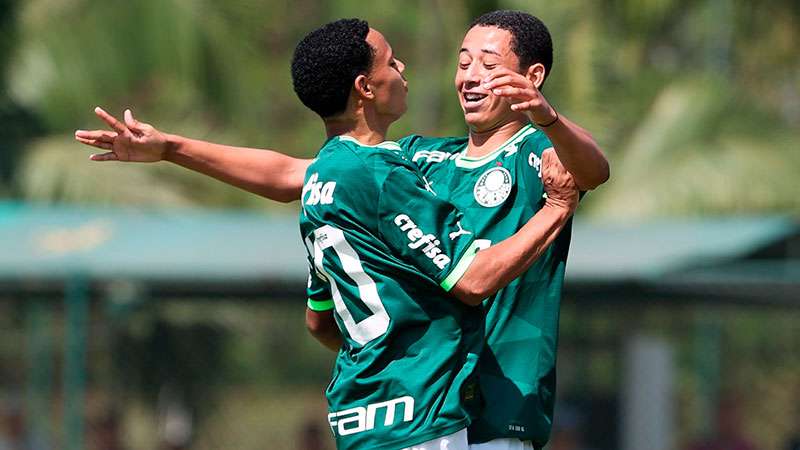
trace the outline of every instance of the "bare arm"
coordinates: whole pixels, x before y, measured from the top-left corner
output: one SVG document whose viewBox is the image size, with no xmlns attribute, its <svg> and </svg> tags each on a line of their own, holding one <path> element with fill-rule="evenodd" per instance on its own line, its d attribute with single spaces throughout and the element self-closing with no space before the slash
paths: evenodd
<svg viewBox="0 0 800 450">
<path fill-rule="evenodd" d="M 151 125 L 137 121 L 129 110 L 124 111 L 124 124 L 98 107 L 94 112 L 114 131 L 98 130 L 87 131 L 79 130 L 74 134 L 77 141 L 109 152 L 91 155 L 93 161 L 153 162 L 168 161 L 270 199 L 285 202 L 296 200 L 300 198 L 305 171 L 312 160 L 294 158 L 274 151 L 221 145 L 160 132 Z"/>
<path fill-rule="evenodd" d="M 499 290 L 526 271 L 557 237 L 577 206 L 578 200 L 578 192 L 572 177 L 559 162 L 554 150 L 548 150 L 543 153 L 543 162 L 542 177 L 548 198 L 543 208 L 539 211 L 514 235 L 486 249 L 479 251 L 470 266 L 458 282 L 453 286 L 451 293 L 464 303 L 476 305 Z"/>
<path fill-rule="evenodd" d="M 176 135 L 166 135 L 167 147 L 163 159 L 189 169 L 212 177 L 226 183 L 270 199 L 283 202 L 291 202 L 300 198 L 305 172 L 312 160 L 294 158 L 275 151 L 222 145 L 188 138 Z"/>
<path fill-rule="evenodd" d="M 512 110 L 522 112 L 545 133 L 553 144 L 554 149 L 565 168 L 571 173 L 579 189 L 584 191 L 593 189 L 607 181 L 610 175 L 610 171 L 608 161 L 590 133 L 565 117 L 558 114 L 538 89 L 532 78 L 537 78 L 533 70 L 526 76 L 507 69 L 501 69 L 496 71 L 485 80 L 484 88 L 491 89 L 494 94 L 509 99 Z"/>
<path fill-rule="evenodd" d="M 579 189 L 584 191 L 593 189 L 606 182 L 610 175 L 609 163 L 591 135 L 587 131 L 565 117 L 556 113 L 551 109 L 553 116 L 550 121 L 556 120 L 551 126 L 541 128 L 553 144 L 554 149 L 565 168 L 572 174 Z"/>
<path fill-rule="evenodd" d="M 325 311 L 314 311 L 310 309 L 306 309 L 306 326 L 312 336 L 329 349 L 337 353 L 344 342 L 333 317 L 333 310 Z"/>
</svg>

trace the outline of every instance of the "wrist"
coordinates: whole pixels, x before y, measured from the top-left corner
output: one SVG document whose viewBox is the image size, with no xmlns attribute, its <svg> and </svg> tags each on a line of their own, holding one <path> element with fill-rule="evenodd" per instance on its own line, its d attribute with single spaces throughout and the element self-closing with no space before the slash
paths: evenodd
<svg viewBox="0 0 800 450">
<path fill-rule="evenodd" d="M 162 160 L 171 162 L 175 162 L 176 157 L 179 155 L 185 144 L 186 139 L 181 136 L 177 135 L 169 134 L 164 134 L 165 138 L 164 148 L 162 154 Z"/>
<path fill-rule="evenodd" d="M 558 112 L 551 108 L 552 116 L 546 120 L 540 122 L 535 120 L 534 123 L 537 127 L 541 129 L 550 127 L 559 121 L 560 119 Z"/>
</svg>

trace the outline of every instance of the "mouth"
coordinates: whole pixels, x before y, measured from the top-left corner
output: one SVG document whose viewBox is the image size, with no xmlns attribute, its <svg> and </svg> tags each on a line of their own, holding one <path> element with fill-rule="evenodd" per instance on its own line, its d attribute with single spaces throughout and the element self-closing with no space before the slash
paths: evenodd
<svg viewBox="0 0 800 450">
<path fill-rule="evenodd" d="M 488 97 L 488 95 L 479 93 L 471 92 L 462 92 L 462 98 L 465 106 L 470 107 L 478 106 L 480 104 Z"/>
</svg>

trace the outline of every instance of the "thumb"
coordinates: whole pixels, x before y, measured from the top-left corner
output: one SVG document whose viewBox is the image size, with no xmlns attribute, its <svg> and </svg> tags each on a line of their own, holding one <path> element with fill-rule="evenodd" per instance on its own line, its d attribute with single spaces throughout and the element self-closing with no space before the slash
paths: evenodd
<svg viewBox="0 0 800 450">
<path fill-rule="evenodd" d="M 142 131 L 141 123 L 134 119 L 132 112 L 129 108 L 124 111 L 124 120 L 128 128 L 139 135 Z"/>
<path fill-rule="evenodd" d="M 555 155 L 555 153 L 553 149 L 547 149 L 542 153 L 541 164 L 543 169 L 546 168 L 550 169 L 554 163 L 553 158 Z"/>
</svg>

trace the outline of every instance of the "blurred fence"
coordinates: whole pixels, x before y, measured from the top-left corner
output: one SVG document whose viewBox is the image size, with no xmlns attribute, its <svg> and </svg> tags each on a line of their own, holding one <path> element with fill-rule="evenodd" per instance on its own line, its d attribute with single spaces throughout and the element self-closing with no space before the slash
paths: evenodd
<svg viewBox="0 0 800 450">
<path fill-rule="evenodd" d="M 303 327 L 305 264 L 294 221 L 250 214 L 183 211 L 161 213 L 5 204 L 0 207 L 0 403 L 0 449 L 141 449 L 164 448 L 311 449 L 332 447 L 323 394 L 334 356 L 310 339 Z M 559 391 L 551 450 L 692 449 L 733 429 L 762 449 L 785 450 L 800 431 L 800 327 L 799 229 L 793 221 L 779 218 L 742 218 L 624 225 L 576 225 L 560 332 Z"/>
</svg>

